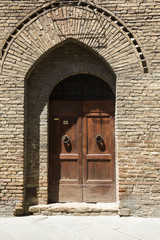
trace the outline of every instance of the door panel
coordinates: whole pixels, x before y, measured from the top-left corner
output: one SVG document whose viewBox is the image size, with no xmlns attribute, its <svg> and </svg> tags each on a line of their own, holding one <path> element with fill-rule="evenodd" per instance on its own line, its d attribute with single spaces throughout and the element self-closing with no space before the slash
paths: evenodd
<svg viewBox="0 0 160 240">
<path fill-rule="evenodd" d="M 86 202 L 94 203 L 97 202 L 115 202 L 115 185 L 109 185 L 107 184 L 102 186 L 102 185 L 95 184 L 89 185 L 85 185 L 84 183 L 83 188 L 83 201 Z"/>
<path fill-rule="evenodd" d="M 111 149 L 111 144 L 110 123 L 110 116 L 99 113 L 99 114 L 95 115 L 91 115 L 86 117 L 86 132 L 87 142 L 86 151 L 87 171 L 87 178 L 86 180 L 94 179 L 95 180 L 109 180 L 111 175 L 111 165 L 112 157 L 110 147 Z M 97 139 L 100 138 L 99 140 Z"/>
<path fill-rule="evenodd" d="M 92 181 L 96 182 L 96 180 L 98 181 L 102 181 L 107 180 L 111 178 L 110 170 L 110 166 L 107 160 L 98 160 L 92 159 L 94 160 L 88 160 L 87 158 L 87 179 L 88 183 L 90 180 L 90 182 Z"/>
<path fill-rule="evenodd" d="M 87 123 L 86 129 L 87 131 L 87 154 L 98 154 L 102 155 L 104 153 L 110 153 L 111 138 L 110 133 L 110 116 L 106 116 L 99 114 L 99 116 L 95 115 L 91 115 L 86 117 Z M 97 135 L 97 139 L 96 137 Z"/>
</svg>

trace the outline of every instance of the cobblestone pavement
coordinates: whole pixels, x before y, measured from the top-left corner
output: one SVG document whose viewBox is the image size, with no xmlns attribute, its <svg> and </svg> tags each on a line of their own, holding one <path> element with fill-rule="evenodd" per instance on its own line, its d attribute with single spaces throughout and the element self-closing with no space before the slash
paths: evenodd
<svg viewBox="0 0 160 240">
<path fill-rule="evenodd" d="M 130 240 L 160 240 L 160 218 L 135 218 L 131 217 L 125 218 L 121 218 L 118 216 L 49 216 L 51 217 L 43 216 L 31 216 L 27 217 L 5 218 L 0 218 L 0 240 L 66 240 Z"/>
</svg>

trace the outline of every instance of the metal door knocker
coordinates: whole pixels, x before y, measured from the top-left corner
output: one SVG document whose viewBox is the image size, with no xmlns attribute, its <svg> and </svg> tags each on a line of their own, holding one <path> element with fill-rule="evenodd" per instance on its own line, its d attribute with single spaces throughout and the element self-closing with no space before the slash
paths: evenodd
<svg viewBox="0 0 160 240">
<path fill-rule="evenodd" d="M 103 137 L 99 134 L 98 135 L 97 134 L 95 138 L 97 143 L 99 143 L 103 141 Z"/>
<path fill-rule="evenodd" d="M 70 142 L 70 138 L 66 135 L 64 135 L 63 138 L 63 142 L 65 143 L 69 143 Z"/>
</svg>

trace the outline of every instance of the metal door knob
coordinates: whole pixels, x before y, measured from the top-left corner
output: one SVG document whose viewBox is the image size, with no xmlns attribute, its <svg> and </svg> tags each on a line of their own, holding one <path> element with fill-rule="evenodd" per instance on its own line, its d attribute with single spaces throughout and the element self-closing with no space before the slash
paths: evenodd
<svg viewBox="0 0 160 240">
<path fill-rule="evenodd" d="M 97 134 L 95 138 L 97 143 L 102 142 L 103 141 L 103 137 L 99 134 L 98 135 Z"/>
<path fill-rule="evenodd" d="M 66 134 L 64 137 L 63 135 L 63 142 L 65 143 L 69 143 L 70 139 Z"/>
</svg>

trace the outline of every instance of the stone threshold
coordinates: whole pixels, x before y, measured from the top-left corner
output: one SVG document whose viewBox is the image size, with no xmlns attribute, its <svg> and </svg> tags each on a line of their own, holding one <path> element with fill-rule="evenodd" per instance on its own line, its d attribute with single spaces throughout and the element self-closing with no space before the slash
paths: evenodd
<svg viewBox="0 0 160 240">
<path fill-rule="evenodd" d="M 99 215 L 117 215 L 118 213 L 119 208 L 117 203 L 52 203 L 54 204 L 40 205 L 30 206 L 29 211 L 31 213 L 34 215 L 43 215 L 47 216 L 58 215 L 69 215 L 80 216 Z"/>
</svg>

